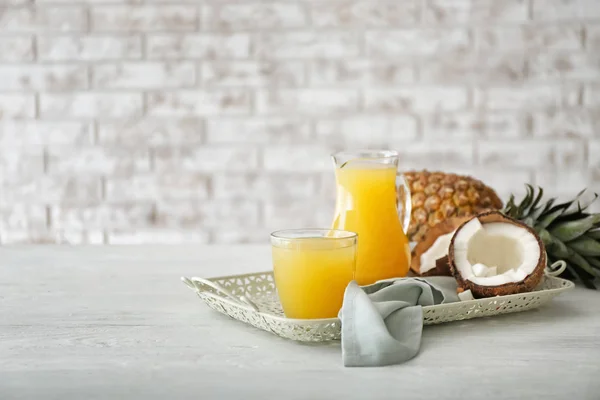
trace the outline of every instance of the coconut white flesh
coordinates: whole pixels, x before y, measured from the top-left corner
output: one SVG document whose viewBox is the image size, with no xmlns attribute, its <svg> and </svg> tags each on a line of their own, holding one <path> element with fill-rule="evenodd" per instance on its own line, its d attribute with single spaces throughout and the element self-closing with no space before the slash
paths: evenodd
<svg viewBox="0 0 600 400">
<path fill-rule="evenodd" d="M 489 267 L 485 265 L 480 263 L 477 263 L 472 266 L 472 270 L 473 274 L 477 277 L 484 277 L 493 276 L 497 275 L 497 267 L 495 266 Z"/>
<path fill-rule="evenodd" d="M 480 263 L 477 263 L 472 266 L 472 272 L 474 276 L 479 277 L 483 277 L 488 276 L 490 275 L 490 271 L 492 268 Z"/>
<path fill-rule="evenodd" d="M 533 272 L 537 265 L 540 257 L 540 248 L 535 236 L 526 229 L 509 223 L 498 222 L 483 224 L 475 218 L 466 224 L 456 235 L 454 242 L 454 263 L 462 277 L 478 285 L 485 286 L 494 286 L 512 283 L 520 282 Z"/>
<path fill-rule="evenodd" d="M 460 231 L 460 239 L 458 236 L 454 243 L 454 247 L 455 251 L 466 251 L 468 248 L 469 240 L 474 234 L 478 232 L 482 229 L 482 225 L 477 218 L 473 218 L 463 226 L 463 227 Z"/>
<path fill-rule="evenodd" d="M 454 232 L 451 233 L 440 235 L 429 249 L 422 254 L 420 258 L 420 273 L 422 274 L 436 267 L 436 260 L 445 257 L 448 253 L 449 246 Z"/>
</svg>

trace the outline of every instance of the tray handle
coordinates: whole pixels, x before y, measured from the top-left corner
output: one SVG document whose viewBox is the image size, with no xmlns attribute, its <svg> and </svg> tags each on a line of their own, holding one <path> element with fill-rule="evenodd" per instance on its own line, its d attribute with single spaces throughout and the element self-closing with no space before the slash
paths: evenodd
<svg viewBox="0 0 600 400">
<path fill-rule="evenodd" d="M 214 282 L 207 279 L 196 277 L 189 278 L 185 277 L 181 277 L 181 279 L 186 285 L 197 293 L 201 292 L 200 284 L 205 285 L 211 287 L 224 295 L 230 299 L 242 305 L 248 306 L 252 308 L 253 310 L 258 312 L 259 310 L 255 303 L 253 302 L 245 296 L 234 296 L 231 292 L 220 285 Z"/>
<path fill-rule="evenodd" d="M 567 263 L 563 260 L 559 260 L 555 262 L 550 266 L 551 267 L 546 266 L 544 272 L 547 276 L 556 277 L 557 277 L 565 271 Z"/>
</svg>

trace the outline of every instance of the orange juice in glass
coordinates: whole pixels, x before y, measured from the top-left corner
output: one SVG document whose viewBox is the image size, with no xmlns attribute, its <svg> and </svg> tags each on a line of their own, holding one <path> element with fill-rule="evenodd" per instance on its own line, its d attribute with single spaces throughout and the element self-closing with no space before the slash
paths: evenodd
<svg viewBox="0 0 600 400">
<path fill-rule="evenodd" d="M 296 319 L 309 319 L 336 318 L 342 305 L 344 292 L 349 282 L 354 279 L 356 260 L 356 251 L 357 235 L 353 232 L 325 229 L 294 229 L 278 231 L 271 234 L 272 254 L 275 284 L 282 307 L 286 317 Z"/>
<path fill-rule="evenodd" d="M 365 150 L 353 152 L 340 152 L 333 155 L 337 187 L 337 198 L 332 228 L 356 232 L 359 236 L 356 280 L 359 285 L 367 285 L 382 279 L 407 276 L 410 264 L 410 252 L 409 241 L 405 233 L 408 227 L 411 209 L 410 191 L 402 177 L 397 173 L 398 163 L 398 153 L 394 151 Z"/>
</svg>

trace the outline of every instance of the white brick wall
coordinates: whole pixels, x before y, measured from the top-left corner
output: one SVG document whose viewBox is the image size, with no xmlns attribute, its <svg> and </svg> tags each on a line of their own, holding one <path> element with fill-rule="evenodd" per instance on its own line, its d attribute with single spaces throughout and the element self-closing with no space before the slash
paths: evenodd
<svg viewBox="0 0 600 400">
<path fill-rule="evenodd" d="M 30 93 L 28 94 L 24 93 L 20 94 L 10 93 L 0 93 L 0 117 L 3 121 L 8 120 L 24 118 L 34 118 L 36 115 L 36 101 L 35 95 Z"/>
<path fill-rule="evenodd" d="M 39 61 L 90 61 L 117 60 L 142 59 L 142 35 L 124 35 L 122 36 L 114 35 L 45 35 L 37 37 L 37 56 Z"/>
<path fill-rule="evenodd" d="M 57 5 L 55 6 L 23 6 L 18 4 L 13 7 L 5 8 L 0 16 L 0 32 L 5 33 L 39 33 L 62 32 L 82 32 L 88 29 L 86 7 L 80 6 Z"/>
<path fill-rule="evenodd" d="M 210 4 L 202 8 L 202 26 L 209 30 L 223 30 L 227 31 L 236 30 L 271 29 L 276 29 L 299 28 L 307 25 L 307 14 L 305 9 L 302 4 L 286 3 L 285 2 L 268 4 L 257 3 L 251 4 L 218 4 L 221 2 L 214 2 L 214 4 Z"/>
<path fill-rule="evenodd" d="M 97 32 L 135 32 L 139 31 L 150 32 L 173 31 L 195 31 L 198 27 L 198 10 L 196 6 L 190 5 L 172 5 L 136 5 L 132 6 L 126 5 L 99 5 L 91 8 L 89 14 L 91 30 Z"/>
<path fill-rule="evenodd" d="M 392 58 L 418 56 L 431 56 L 449 53 L 454 53 L 467 50 L 470 44 L 469 31 L 465 28 L 449 28 L 445 29 L 433 28 L 406 28 L 402 30 L 378 30 L 366 33 L 366 47 L 367 55 L 374 58 Z"/>
<path fill-rule="evenodd" d="M 211 59 L 248 59 L 250 56 L 250 48 L 252 35 L 248 33 L 226 33 L 222 34 L 214 33 L 190 34 L 182 34 L 177 33 L 173 34 L 146 34 L 146 55 L 148 59 L 158 59 L 167 60 L 174 59 L 178 60 L 185 59 L 200 60 Z"/>
<path fill-rule="evenodd" d="M 251 91 L 244 89 L 212 90 L 194 90 L 189 89 L 180 91 L 164 90 L 147 93 L 146 99 L 147 107 L 147 114 L 151 116 L 172 117 L 190 116 L 229 115 L 250 114 L 251 100 Z"/>
<path fill-rule="evenodd" d="M 25 62 L 34 60 L 33 43 L 33 36 L 8 36 L 4 37 L 0 37 L 0 62 Z"/>
<path fill-rule="evenodd" d="M 74 119 L 115 118 L 138 117 L 142 115 L 143 97 L 142 93 L 128 92 L 112 93 L 91 91 L 89 92 L 76 92 L 63 94 L 47 93 L 43 93 L 38 96 L 39 100 L 39 116 L 43 119 L 59 119 L 63 118 Z"/>
<path fill-rule="evenodd" d="M 331 151 L 352 148 L 394 148 L 400 152 L 402 169 L 439 169 L 474 175 L 497 189 L 502 196 L 524 193 L 524 182 L 543 185 L 549 195 L 569 197 L 585 186 L 600 192 L 600 3 L 596 0 L 249 0 L 244 2 L 213 0 L 126 1 L 0 0 L 0 243 L 208 243 L 267 242 L 269 232 L 279 228 L 329 225 L 335 196 Z"/>
<path fill-rule="evenodd" d="M 15 64 L 0 66 L 0 91 L 49 91 L 47 92 L 87 89 L 88 85 L 87 80 L 87 67 L 83 65 L 26 65 Z"/>
</svg>

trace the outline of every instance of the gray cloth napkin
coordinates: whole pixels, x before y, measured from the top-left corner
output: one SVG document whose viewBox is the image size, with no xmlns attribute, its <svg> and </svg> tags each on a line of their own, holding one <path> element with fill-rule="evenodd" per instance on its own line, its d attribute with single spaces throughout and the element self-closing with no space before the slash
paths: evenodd
<svg viewBox="0 0 600 400">
<path fill-rule="evenodd" d="M 455 302 L 459 301 L 456 291 L 457 287 L 455 278 L 440 276 L 425 278 L 403 278 L 384 280 L 362 287 L 353 281 L 346 287 L 342 307 L 339 314 L 342 324 L 342 336 L 341 340 L 343 361 L 346 367 L 354 367 L 379 366 L 402 363 L 414 357 L 419 351 L 423 326 L 422 313 L 422 306 Z"/>
</svg>

